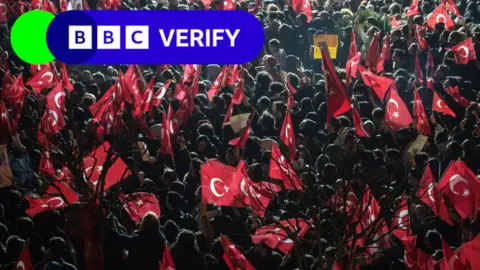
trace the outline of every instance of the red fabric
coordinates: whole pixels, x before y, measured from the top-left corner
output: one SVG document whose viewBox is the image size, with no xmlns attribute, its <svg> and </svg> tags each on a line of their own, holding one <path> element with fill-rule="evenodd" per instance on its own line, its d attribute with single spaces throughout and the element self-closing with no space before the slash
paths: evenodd
<svg viewBox="0 0 480 270">
<path fill-rule="evenodd" d="M 106 142 L 100 146 L 83 159 L 84 171 L 86 178 L 96 186 L 98 183 L 99 178 L 103 170 L 103 166 L 106 161 L 108 151 L 110 150 L 110 144 Z M 131 172 L 121 158 L 117 158 L 108 171 L 105 178 L 105 183 L 104 190 L 108 189 L 130 175 Z"/>
<path fill-rule="evenodd" d="M 472 38 L 471 37 L 466 40 L 450 48 L 454 55 L 454 59 L 456 64 L 468 64 L 469 61 L 475 61 L 476 59 L 476 53 L 474 47 Z"/>
<path fill-rule="evenodd" d="M 41 213 L 51 211 L 65 207 L 66 205 L 63 199 L 59 196 L 49 196 L 41 198 L 33 198 L 26 196 L 25 195 L 25 199 L 29 202 L 29 206 L 25 213 L 32 218 L 38 214 Z"/>
<path fill-rule="evenodd" d="M 459 258 L 453 251 L 448 244 L 443 239 L 441 240 L 442 244 L 442 248 L 444 256 L 444 258 L 441 264 L 439 264 L 440 268 L 440 270 L 465 270 L 465 266 Z"/>
<path fill-rule="evenodd" d="M 450 218 L 448 210 L 438 188 L 437 182 L 436 181 L 431 170 L 430 165 L 427 165 L 424 173 L 421 179 L 417 193 L 417 197 L 421 200 L 427 205 L 431 207 L 432 210 L 436 215 L 449 224 L 453 226 L 453 222 Z"/>
<path fill-rule="evenodd" d="M 163 253 L 162 262 L 159 270 L 176 270 L 173 259 L 171 255 L 169 247 L 166 245 Z"/>
<path fill-rule="evenodd" d="M 480 191 L 480 185 L 476 178 L 475 173 L 461 160 L 452 162 L 444 173 L 440 182 L 439 187 L 440 191 L 448 198 L 453 205 L 455 209 L 462 219 L 465 219 L 473 215 L 475 211 L 475 199 Z"/>
<path fill-rule="evenodd" d="M 453 30 L 454 28 L 454 22 L 453 22 L 445 8 L 444 4 L 440 4 L 434 11 L 428 19 L 426 23 L 427 23 L 427 26 L 431 29 L 435 29 L 435 24 L 443 22 L 445 25 L 445 29 L 449 30 Z"/>
<path fill-rule="evenodd" d="M 233 146 L 238 149 L 240 149 L 244 147 L 246 143 L 246 142 L 250 136 L 250 131 L 251 133 L 250 127 L 252 122 L 255 115 L 255 112 L 252 112 L 249 117 L 247 124 L 247 125 L 244 129 L 240 137 L 230 140 L 229 145 Z"/>
<path fill-rule="evenodd" d="M 167 92 L 172 81 L 170 80 L 169 80 L 155 93 L 152 99 L 151 105 L 154 106 L 158 106 L 160 105 L 163 98 Z"/>
<path fill-rule="evenodd" d="M 343 114 L 347 112 L 351 109 L 351 103 L 349 98 L 347 95 L 343 85 L 340 80 L 333 64 L 328 56 L 327 51 L 326 53 L 322 47 L 322 53 L 323 67 L 325 82 L 325 87 L 327 91 L 327 123 L 330 123 L 330 119 L 338 116 Z"/>
<path fill-rule="evenodd" d="M 424 83 L 423 74 L 420 66 L 420 62 L 418 54 L 416 54 L 415 61 L 415 72 L 416 80 L 419 84 L 423 85 Z"/>
<path fill-rule="evenodd" d="M 384 71 L 384 64 L 385 60 L 390 60 L 390 36 L 388 35 L 384 38 L 383 43 L 382 50 L 376 66 L 376 72 L 378 73 L 382 73 L 380 72 Z"/>
<path fill-rule="evenodd" d="M 16 262 L 15 266 L 15 270 L 33 270 L 34 268 L 33 261 L 32 263 L 30 252 L 30 242 L 28 239 Z"/>
<path fill-rule="evenodd" d="M 421 133 L 426 136 L 429 136 L 431 133 L 431 128 L 429 124 L 427 116 L 424 108 L 423 103 L 418 92 L 418 90 L 415 86 L 414 91 L 414 114 L 416 118 L 416 124 L 417 130 Z"/>
<path fill-rule="evenodd" d="M 385 98 L 385 94 L 386 94 L 390 86 L 393 82 L 393 80 L 389 78 L 376 75 L 369 71 L 364 67 L 360 65 L 358 65 L 362 79 L 365 85 L 371 87 L 374 92 L 377 96 L 382 102 Z"/>
<path fill-rule="evenodd" d="M 224 250 L 224 253 L 223 258 L 230 270 L 235 270 L 239 269 L 246 270 L 255 270 L 255 269 L 252 265 L 230 240 L 227 236 L 221 235 L 220 239 Z"/>
<path fill-rule="evenodd" d="M 284 220 L 280 221 L 279 224 L 271 224 L 258 228 L 252 236 L 252 243 L 257 244 L 263 243 L 273 249 L 277 249 L 281 251 L 286 254 L 290 253 L 294 246 L 293 240 L 289 237 L 289 233 L 294 233 L 297 237 L 298 240 L 301 240 L 310 227 L 310 223 L 300 218 L 290 218 L 292 219 Z"/>
<path fill-rule="evenodd" d="M 280 134 L 280 138 L 287 147 L 288 147 L 290 156 L 290 161 L 292 161 L 293 162 L 295 158 L 297 153 L 296 146 L 295 138 L 295 134 L 293 130 L 293 126 L 291 116 L 290 110 L 288 108 L 281 129 Z"/>
<path fill-rule="evenodd" d="M 379 42 L 380 36 L 380 32 L 377 32 L 374 36 L 369 45 L 365 58 L 365 65 L 366 67 L 371 69 L 375 72 L 377 72 L 376 68 L 379 60 L 380 51 Z"/>
<path fill-rule="evenodd" d="M 61 62 L 60 65 L 60 69 L 61 77 L 64 88 L 65 88 L 70 91 L 72 91 L 74 90 L 74 86 L 70 82 L 67 70 L 65 63 Z"/>
<path fill-rule="evenodd" d="M 370 138 L 370 136 L 371 136 L 369 132 L 365 127 L 362 120 L 361 116 L 357 108 L 354 107 L 353 110 L 353 122 L 355 127 L 356 135 L 361 136 L 359 137 Z"/>
<path fill-rule="evenodd" d="M 310 22 L 312 19 L 312 10 L 311 5 L 309 0 L 293 0 L 292 2 L 292 6 L 296 13 L 299 14 L 305 14 L 307 17 L 307 22 Z"/>
<path fill-rule="evenodd" d="M 137 192 L 132 194 L 126 198 L 127 202 L 124 207 L 131 219 L 136 222 L 140 222 L 145 215 L 150 212 L 154 213 L 158 217 L 160 217 L 160 205 L 158 200 L 155 194 L 144 192 Z"/>
<path fill-rule="evenodd" d="M 390 90 L 387 95 L 386 104 L 385 116 L 385 120 L 386 124 L 390 126 L 395 132 L 410 125 L 413 121 L 413 120 L 405 104 L 398 94 L 396 89 L 395 84 L 392 84 Z"/>
<path fill-rule="evenodd" d="M 407 198 L 405 194 L 403 194 L 401 200 L 398 204 L 398 206 L 393 218 L 391 229 L 392 229 L 392 233 L 398 238 L 401 239 L 412 234 L 411 229 L 409 209 Z"/>
<path fill-rule="evenodd" d="M 281 153 L 277 145 L 272 143 L 271 156 L 269 170 L 269 177 L 280 180 L 282 180 L 284 185 L 285 189 L 299 190 L 303 190 L 303 185 L 302 181 L 298 176 L 291 166 L 284 157 Z"/>
<path fill-rule="evenodd" d="M 42 71 L 41 69 L 36 75 L 31 78 L 26 83 L 26 85 L 30 86 L 35 92 L 39 93 L 44 89 L 52 88 L 58 84 L 60 82 L 55 70 L 52 64 L 50 64 L 42 67 Z"/>
<path fill-rule="evenodd" d="M 200 175 L 201 173 L 202 193 L 202 202 L 206 204 L 213 204 L 226 206 L 230 206 L 234 203 L 235 199 L 234 193 L 232 190 L 237 186 L 233 182 L 233 176 L 236 172 L 236 168 L 226 165 L 216 160 L 210 160 L 201 166 Z"/>
<path fill-rule="evenodd" d="M 452 117 L 456 117 L 456 115 L 445 103 L 438 95 L 435 91 L 434 93 L 433 97 L 432 110 L 433 111 L 435 111 L 441 113 L 445 115 L 451 115 Z"/>
<path fill-rule="evenodd" d="M 357 51 L 355 35 L 354 29 L 352 29 L 351 36 L 351 41 L 349 51 L 349 55 L 348 59 L 350 60 L 351 59 L 357 55 Z"/>
</svg>

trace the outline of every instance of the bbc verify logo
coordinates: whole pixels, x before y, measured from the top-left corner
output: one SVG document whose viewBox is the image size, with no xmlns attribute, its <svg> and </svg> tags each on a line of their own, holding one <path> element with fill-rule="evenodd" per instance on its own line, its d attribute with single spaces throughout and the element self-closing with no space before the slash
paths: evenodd
<svg viewBox="0 0 480 270">
<path fill-rule="evenodd" d="M 218 47 L 223 41 L 227 47 L 235 47 L 235 42 L 240 32 L 240 28 L 232 30 L 228 29 L 171 29 L 166 31 L 163 29 L 159 29 L 160 42 L 166 47 Z M 121 26 L 97 26 L 97 49 L 102 50 L 117 50 L 122 49 L 121 38 Z M 93 48 L 93 30 L 92 26 L 72 26 L 69 26 L 69 49 L 74 50 L 89 50 Z M 128 50 L 149 49 L 149 26 L 125 26 L 125 43 L 124 48 Z"/>
<path fill-rule="evenodd" d="M 97 26 L 97 49 L 101 50 L 106 49 L 104 50 L 122 49 L 121 42 L 121 26 Z M 69 26 L 69 40 L 68 44 L 70 49 L 75 50 L 89 50 L 93 48 L 93 35 L 92 26 L 73 26 Z M 125 34 L 127 38 L 125 40 L 125 49 L 149 49 L 149 26 L 125 26 Z"/>
</svg>

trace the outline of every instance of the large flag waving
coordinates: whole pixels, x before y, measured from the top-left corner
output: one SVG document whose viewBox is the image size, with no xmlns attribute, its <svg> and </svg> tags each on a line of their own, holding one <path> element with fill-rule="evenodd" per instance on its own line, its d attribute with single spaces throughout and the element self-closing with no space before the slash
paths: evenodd
<svg viewBox="0 0 480 270">
<path fill-rule="evenodd" d="M 333 64 L 328 56 L 328 54 L 325 50 L 325 48 L 322 48 L 322 56 L 325 81 L 325 86 L 327 94 L 327 123 L 329 123 L 331 118 L 336 117 L 343 114 L 347 112 L 351 109 L 351 104 L 350 100 L 347 95 L 344 87 L 340 80 L 336 71 Z"/>
</svg>

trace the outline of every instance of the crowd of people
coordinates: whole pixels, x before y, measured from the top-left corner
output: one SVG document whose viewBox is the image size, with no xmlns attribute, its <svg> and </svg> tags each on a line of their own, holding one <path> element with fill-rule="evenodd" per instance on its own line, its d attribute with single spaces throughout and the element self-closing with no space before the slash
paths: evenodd
<svg viewBox="0 0 480 270">
<path fill-rule="evenodd" d="M 81 9 L 198 10 L 242 10 L 255 16 L 264 24 L 265 46 L 258 58 L 234 66 L 213 64 L 96 66 L 66 65 L 58 61 L 42 65 L 29 65 L 16 56 L 9 43 L 9 32 L 17 17 L 34 8 L 56 13 L 68 10 L 67 0 L 2 1 L 1 29 L 0 152 L 0 269 L 91 269 L 176 269 L 181 270 L 204 269 L 426 269 L 480 269 L 480 211 L 480 125 L 480 3 L 473 0 L 403 0 L 361 1 L 345 0 L 239 1 L 83 0 Z M 321 35 L 337 36 L 338 43 L 316 42 Z"/>
</svg>

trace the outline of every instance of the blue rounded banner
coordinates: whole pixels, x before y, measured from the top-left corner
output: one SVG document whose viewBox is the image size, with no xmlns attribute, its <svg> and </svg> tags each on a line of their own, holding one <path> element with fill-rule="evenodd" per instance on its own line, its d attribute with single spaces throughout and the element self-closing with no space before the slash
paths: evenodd
<svg viewBox="0 0 480 270">
<path fill-rule="evenodd" d="M 117 10 L 119 11 L 70 11 L 59 14 L 50 24 L 47 33 L 47 44 L 52 54 L 60 61 L 71 64 L 226 64 L 240 64 L 248 62 L 257 57 L 264 45 L 264 33 L 262 25 L 253 15 L 243 11 L 167 11 L 163 10 L 145 11 Z"/>
</svg>

